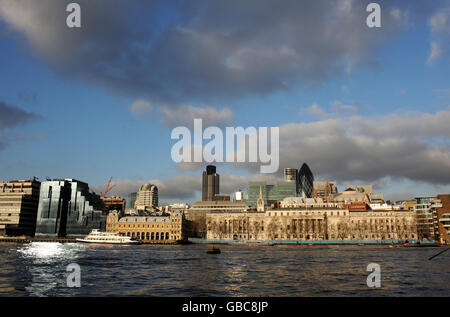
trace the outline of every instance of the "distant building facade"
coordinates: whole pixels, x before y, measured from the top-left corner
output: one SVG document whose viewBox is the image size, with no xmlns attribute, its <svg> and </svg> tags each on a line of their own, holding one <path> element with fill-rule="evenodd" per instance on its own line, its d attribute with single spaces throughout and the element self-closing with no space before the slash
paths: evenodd
<svg viewBox="0 0 450 317">
<path fill-rule="evenodd" d="M 210 213 L 240 213 L 245 212 L 250 208 L 245 202 L 241 201 L 200 201 L 193 204 L 186 210 L 185 215 L 186 218 L 189 222 L 189 235 L 197 237 L 206 237 L 206 215 Z"/>
<path fill-rule="evenodd" d="M 58 179 L 60 180 L 46 181 L 41 183 L 40 194 L 36 224 L 36 236 L 53 236 L 58 237 L 87 235 L 93 229 L 104 230 L 106 221 L 104 213 L 104 205 L 99 195 L 90 193 L 88 184 L 74 179 Z"/>
<path fill-rule="evenodd" d="M 137 196 L 137 192 L 132 192 L 134 193 L 130 193 L 128 197 L 128 203 L 126 208 L 130 208 L 134 209 L 135 208 L 135 204 Z"/>
<path fill-rule="evenodd" d="M 124 213 L 126 204 L 126 200 L 123 198 L 114 196 L 112 197 L 101 197 L 101 199 L 104 205 L 107 212 L 111 211 L 116 210 L 122 213 Z"/>
<path fill-rule="evenodd" d="M 37 212 L 38 207 L 40 187 L 41 183 L 34 179 L 29 180 L 15 180 L 7 182 L 0 182 L 0 235 L 26 235 L 33 236 L 35 232 Z"/>
<path fill-rule="evenodd" d="M 331 200 L 333 196 L 337 194 L 338 193 L 337 182 L 335 181 L 331 181 L 325 180 L 327 181 L 314 181 L 313 184 L 313 192 L 312 197 L 315 198 L 322 198 L 327 200 Z"/>
<path fill-rule="evenodd" d="M 437 198 L 441 201 L 442 207 L 437 208 L 436 212 L 438 224 L 439 240 L 442 243 L 446 244 L 450 244 L 450 194 L 446 194 L 444 195 L 438 195 Z"/>
<path fill-rule="evenodd" d="M 220 194 L 220 175 L 216 173 L 216 167 L 212 165 L 208 165 L 203 173 L 202 178 L 202 201 L 213 201 L 215 196 Z"/>
<path fill-rule="evenodd" d="M 138 210 L 144 210 L 151 209 L 158 206 L 158 188 L 154 185 L 149 183 L 145 183 L 147 184 L 142 185 L 136 196 L 135 209 Z"/>
<path fill-rule="evenodd" d="M 417 227 L 419 236 L 420 239 L 435 240 L 439 240 L 439 223 L 437 217 L 437 212 L 438 208 L 442 208 L 442 203 L 438 198 L 433 196 L 427 197 L 417 197 L 416 199 L 417 203 L 414 206 L 414 211 L 416 214 Z"/>
<path fill-rule="evenodd" d="M 130 216 L 120 217 L 119 213 L 115 211 L 108 213 L 106 225 L 106 231 L 119 233 L 126 236 L 133 237 L 144 241 L 145 242 L 172 242 L 186 240 L 187 238 L 185 231 L 185 223 L 183 213 L 178 211 L 174 211 L 169 214 L 158 216 Z"/>
</svg>

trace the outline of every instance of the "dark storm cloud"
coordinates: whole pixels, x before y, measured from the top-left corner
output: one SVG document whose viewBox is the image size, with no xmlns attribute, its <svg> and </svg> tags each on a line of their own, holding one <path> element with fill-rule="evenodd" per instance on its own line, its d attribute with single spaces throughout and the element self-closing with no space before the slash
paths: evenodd
<svg viewBox="0 0 450 317">
<path fill-rule="evenodd" d="M 11 129 L 21 125 L 25 124 L 38 118 L 39 116 L 33 113 L 28 112 L 19 108 L 5 103 L 0 101 L 0 150 L 6 147 L 12 140 L 21 138 L 21 135 L 12 135 L 5 130 Z"/>
<path fill-rule="evenodd" d="M 158 188 L 158 194 L 160 198 L 168 200 L 173 199 L 177 199 L 183 201 L 195 199 L 196 195 L 201 192 L 202 175 L 200 171 L 197 175 L 181 175 L 166 179 L 154 179 L 147 181 L 150 183 L 155 184 Z M 247 188 L 247 178 L 242 176 L 236 176 L 226 173 L 220 173 L 220 189 L 221 193 L 231 193 L 239 189 Z M 120 179 L 114 182 L 115 187 L 111 192 L 112 195 L 117 195 L 123 197 L 128 197 L 129 194 L 133 192 L 137 192 L 142 185 L 147 182 L 126 179 Z M 104 184 L 100 186 L 92 186 L 92 190 L 96 192 L 101 192 L 104 188 Z"/>
<path fill-rule="evenodd" d="M 301 85 L 315 85 L 362 67 L 372 67 L 378 63 L 376 56 L 377 48 L 404 29 L 410 18 L 410 5 L 400 1 L 379 1 L 383 7 L 382 29 L 370 29 L 365 26 L 367 1 L 346 0 L 334 1 L 299 1 L 295 0 L 277 1 L 266 0 L 244 1 L 233 0 L 215 1 L 198 0 L 170 2 L 162 1 L 133 1 L 79 0 L 82 10 L 82 29 L 70 29 L 65 26 L 67 0 L 0 0 L 0 17 L 14 30 L 24 34 L 30 45 L 51 64 L 67 74 L 122 92 L 146 94 L 153 102 L 176 103 L 194 100 L 206 102 L 211 98 L 233 98 L 251 94 L 268 94 L 276 91 L 293 89 Z"/>
<path fill-rule="evenodd" d="M 39 117 L 36 114 L 28 112 L 17 107 L 9 105 L 5 103 L 0 101 L 0 131 L 1 131 L 7 128 L 13 128 L 19 125 L 24 124 Z"/>
<path fill-rule="evenodd" d="M 341 119 L 331 119 L 308 123 L 293 123 L 280 126 L 280 168 L 277 175 L 281 176 L 285 167 L 299 168 L 303 162 L 307 162 L 316 176 L 322 179 L 327 178 L 342 182 L 351 181 L 355 179 L 370 182 L 378 181 L 386 177 L 391 177 L 399 179 L 407 179 L 434 184 L 450 184 L 450 144 L 448 140 L 450 129 L 447 123 L 450 118 L 450 111 L 444 110 L 433 114 L 425 113 L 418 113 L 403 115 L 389 115 L 368 119 L 358 116 Z M 255 172 L 259 169 L 258 165 L 241 164 L 236 166 Z"/>
</svg>

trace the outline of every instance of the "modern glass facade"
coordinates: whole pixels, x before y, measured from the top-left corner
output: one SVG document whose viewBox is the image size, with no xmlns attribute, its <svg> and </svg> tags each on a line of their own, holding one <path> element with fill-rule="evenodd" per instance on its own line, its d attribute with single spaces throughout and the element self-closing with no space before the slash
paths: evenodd
<svg viewBox="0 0 450 317">
<path fill-rule="evenodd" d="M 309 167 L 305 162 L 300 169 L 298 175 L 297 182 L 298 180 L 298 196 L 306 198 L 311 198 L 313 194 L 313 189 L 314 177 Z"/>
<path fill-rule="evenodd" d="M 281 202 L 284 198 L 289 197 L 296 197 L 296 182 L 288 181 L 280 181 L 275 184 L 277 185 L 269 185 L 265 182 L 252 181 L 248 183 L 248 198 L 246 201 L 249 206 L 256 206 L 257 200 L 259 196 L 260 192 L 260 187 L 266 205 L 270 205 L 269 206 L 277 201 Z"/>
<path fill-rule="evenodd" d="M 89 192 L 88 184 L 72 179 L 66 179 L 62 180 L 58 180 L 42 182 L 40 191 L 40 195 L 36 225 L 36 236 L 57 236 L 61 237 L 68 236 L 81 236 L 86 235 L 93 229 L 98 229 L 103 230 L 105 227 L 105 215 L 103 215 L 104 206 L 99 196 Z"/>
<path fill-rule="evenodd" d="M 133 192 L 132 194 L 131 192 L 129 196 L 127 208 L 135 209 L 133 208 L 135 208 L 135 204 L 137 196 L 137 192 Z"/>
</svg>

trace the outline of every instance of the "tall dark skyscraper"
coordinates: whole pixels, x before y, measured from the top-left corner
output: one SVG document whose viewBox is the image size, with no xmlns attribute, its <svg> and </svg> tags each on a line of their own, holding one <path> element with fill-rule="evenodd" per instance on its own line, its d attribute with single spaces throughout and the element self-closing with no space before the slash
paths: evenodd
<svg viewBox="0 0 450 317">
<path fill-rule="evenodd" d="M 298 186 L 297 184 L 298 192 L 298 196 L 308 198 L 312 197 L 314 177 L 309 167 L 305 162 L 301 167 L 298 173 L 298 179 L 297 177 Z"/>
<path fill-rule="evenodd" d="M 216 167 L 212 165 L 208 165 L 203 173 L 202 184 L 202 201 L 213 201 L 215 195 L 220 193 L 219 188 L 219 174 L 216 173 Z"/>
</svg>

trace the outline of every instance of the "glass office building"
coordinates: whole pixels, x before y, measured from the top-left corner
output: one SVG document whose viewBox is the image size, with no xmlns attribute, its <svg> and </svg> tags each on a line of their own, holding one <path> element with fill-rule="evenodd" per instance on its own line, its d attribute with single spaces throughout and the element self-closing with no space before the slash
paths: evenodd
<svg viewBox="0 0 450 317">
<path fill-rule="evenodd" d="M 313 189 L 314 177 L 309 167 L 305 162 L 300 169 L 299 171 L 297 180 L 298 184 L 298 196 L 300 197 L 307 198 L 311 198 L 313 194 Z"/>
<path fill-rule="evenodd" d="M 61 237 L 70 236 L 82 236 L 86 235 L 93 229 L 97 229 L 104 230 L 106 219 L 103 213 L 104 205 L 99 196 L 89 191 L 88 183 L 86 183 L 71 179 L 47 181 L 41 183 L 40 195 L 36 225 L 36 236 L 57 236 Z"/>
<path fill-rule="evenodd" d="M 249 206 L 256 206 L 257 200 L 259 196 L 261 187 L 262 194 L 266 205 L 270 206 L 277 201 L 281 202 L 284 198 L 289 197 L 296 197 L 296 182 L 290 181 L 280 181 L 273 185 L 269 185 L 264 181 L 252 181 L 248 183 L 248 198 L 246 201 Z"/>
</svg>

